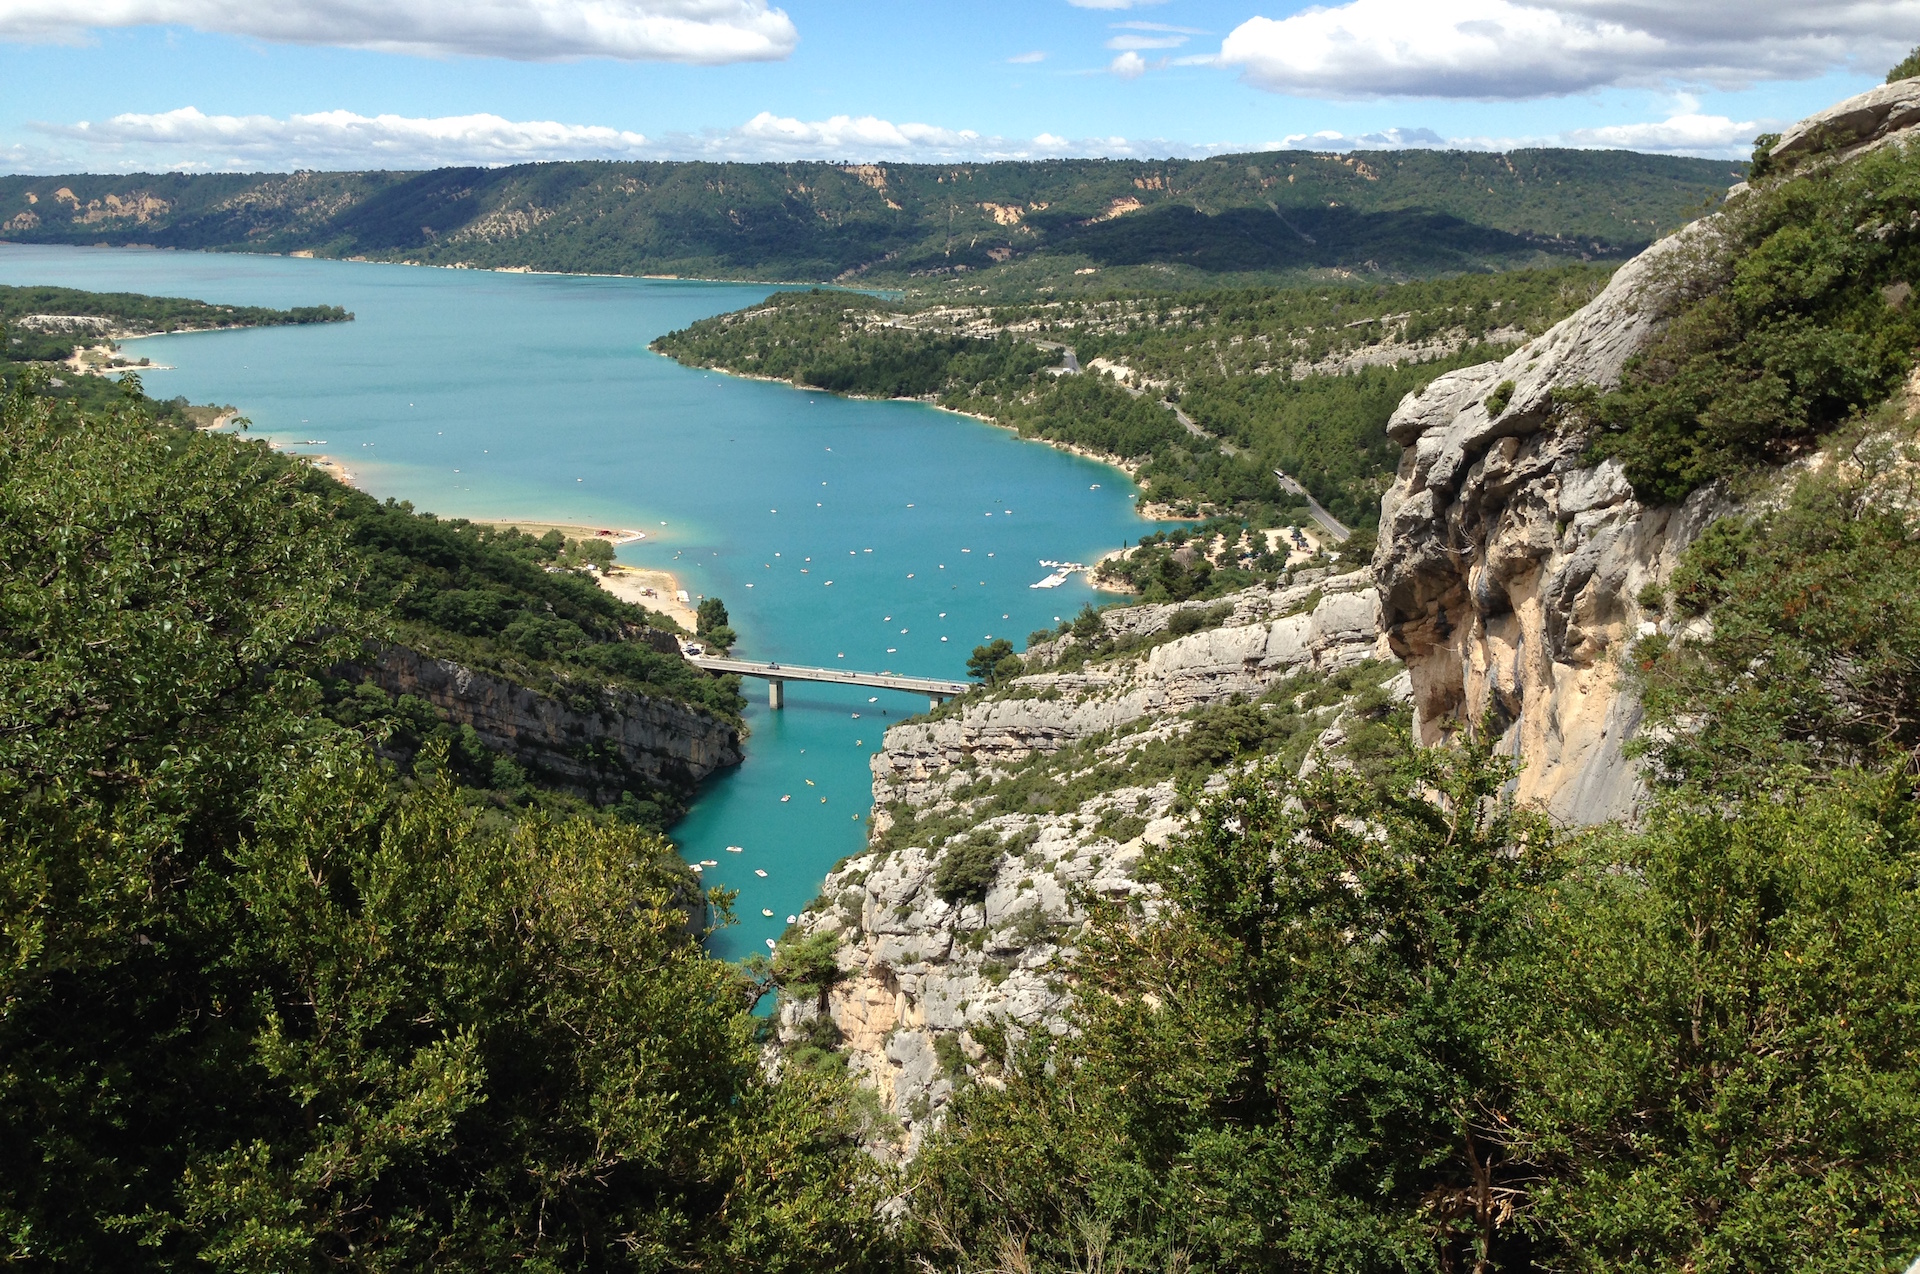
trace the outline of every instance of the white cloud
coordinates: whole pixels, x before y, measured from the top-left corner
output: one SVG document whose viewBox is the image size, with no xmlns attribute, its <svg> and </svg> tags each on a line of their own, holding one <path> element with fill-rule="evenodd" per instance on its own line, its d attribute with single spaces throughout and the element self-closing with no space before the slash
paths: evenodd
<svg viewBox="0 0 1920 1274">
<path fill-rule="evenodd" d="M 1341 152 L 1356 150 L 1428 149 L 1461 148 L 1429 128 L 1402 128 L 1396 127 L 1355 136 L 1332 130 L 1290 135 L 1271 145 L 1270 149 L 1298 149 Z"/>
<path fill-rule="evenodd" d="M 1675 115 L 1663 121 L 1607 126 L 1570 131 L 1565 138 L 1573 145 L 1652 151 L 1723 154 L 1738 157 L 1745 155 L 1762 129 L 1757 121 L 1737 122 L 1725 116 L 1689 112 Z"/>
<path fill-rule="evenodd" d="M 158 114 L 122 114 L 98 123 L 36 126 L 39 132 L 82 147 L 92 161 L 127 157 L 136 167 L 157 159 L 155 166 L 172 169 L 420 168 L 461 164 L 503 164 L 545 159 L 619 159 L 644 157 L 649 143 L 645 135 L 601 126 L 570 125 L 547 121 L 514 122 L 491 114 L 430 118 L 384 115 L 369 117 L 342 110 L 287 117 L 212 115 L 187 107 Z"/>
<path fill-rule="evenodd" d="M 1169 36 L 1121 35 L 1110 38 L 1106 43 L 1106 47 L 1111 50 L 1153 50 L 1179 48 L 1187 42 L 1188 37 L 1179 35 Z"/>
<path fill-rule="evenodd" d="M 1109 24 L 1114 29 L 1133 30 L 1194 35 L 1209 34 L 1203 29 L 1136 20 Z"/>
<path fill-rule="evenodd" d="M 1920 33 L 1920 0 L 1528 0 L 1354 0 L 1334 7 L 1312 8 L 1283 19 L 1251 18 L 1226 36 L 1217 63 L 1242 68 L 1246 80 L 1264 89 L 1304 96 L 1347 98 L 1418 96 L 1516 100 L 1572 93 L 1609 85 L 1707 84 L 1734 88 L 1757 80 L 1811 78 L 1837 67 L 1863 67 L 1876 73 L 1905 52 Z"/>
<path fill-rule="evenodd" d="M 1102 10 L 1129 10 L 1164 3 L 1164 0 L 1067 0 L 1071 6 L 1085 9 Z"/>
<path fill-rule="evenodd" d="M 1113 59 L 1108 68 L 1111 73 L 1123 79 L 1137 79 L 1148 69 L 1145 60 L 1141 58 L 1137 52 L 1128 51 Z"/>
<path fill-rule="evenodd" d="M 1046 52 L 1037 50 L 1008 57 L 1005 62 L 1016 65 L 1041 63 L 1048 56 Z"/>
<path fill-rule="evenodd" d="M 33 125 L 49 145 L 0 147 L 0 171 L 288 171 L 298 169 L 419 169 L 451 165 L 497 165 L 561 159 L 762 161 L 831 160 L 934 163 L 1086 156 L 1122 158 L 1201 157 L 1235 147 L 1116 137 L 1071 139 L 1045 132 L 1031 138 L 1008 138 L 927 124 L 845 115 L 810 121 L 761 112 L 738 127 L 653 136 L 602 126 L 509 120 L 493 115 L 423 118 L 334 111 L 283 117 L 212 115 L 187 107 L 158 114 L 122 114 L 100 122 Z"/>
<path fill-rule="evenodd" d="M 1335 152 L 1410 149 L 1435 149 L 1504 152 L 1525 148 L 1617 149 L 1684 154 L 1710 158 L 1743 159 L 1749 154 L 1754 137 L 1764 130 L 1780 126 L 1778 121 L 1735 121 L 1723 116 L 1699 114 L 1696 104 L 1682 95 L 1683 109 L 1663 120 L 1570 130 L 1563 133 L 1525 136 L 1444 136 L 1427 127 L 1397 127 L 1356 135 L 1330 130 L 1290 135 L 1263 147 L 1270 149 L 1300 149 Z"/>
<path fill-rule="evenodd" d="M 456 5 L 443 0 L 0 0 L 0 38 L 73 42 L 92 30 L 150 25 L 177 26 L 288 43 L 343 46 L 431 56 L 470 55 L 537 61 L 589 57 L 713 64 L 786 58 L 799 38 L 788 14 L 762 0 L 464 0 Z"/>
</svg>

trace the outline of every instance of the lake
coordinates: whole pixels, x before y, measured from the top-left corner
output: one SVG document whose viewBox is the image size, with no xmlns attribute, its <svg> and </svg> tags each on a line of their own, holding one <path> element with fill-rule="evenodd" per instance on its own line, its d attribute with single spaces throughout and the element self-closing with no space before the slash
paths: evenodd
<svg viewBox="0 0 1920 1274">
<path fill-rule="evenodd" d="M 156 337 L 126 343 L 125 354 L 168 366 L 142 373 L 150 395 L 237 405 L 260 435 L 296 452 L 324 452 L 347 464 L 364 490 L 446 516 L 574 522 L 646 531 L 647 540 L 620 548 L 621 561 L 673 570 L 690 593 L 724 598 L 746 658 L 960 679 L 973 646 L 999 636 L 1015 643 L 1094 597 L 1079 575 L 1057 590 L 1035 590 L 1044 559 L 1088 561 L 1150 529 L 1133 510 L 1134 488 L 1119 471 L 918 403 L 858 401 L 685 368 L 646 349 L 657 335 L 767 297 L 768 285 L 513 274 L 237 255 L 0 245 L 0 282 L 191 297 L 216 303 L 344 306 L 354 323 Z M 864 845 L 871 795 L 868 761 L 888 725 L 927 708 L 921 696 L 788 682 L 784 711 L 768 711 L 764 682 L 748 681 L 746 763 L 709 781 L 673 838 L 710 882 L 738 890 L 737 925 L 714 937 L 713 951 L 729 959 L 762 949 L 813 896 L 833 863 Z"/>
</svg>

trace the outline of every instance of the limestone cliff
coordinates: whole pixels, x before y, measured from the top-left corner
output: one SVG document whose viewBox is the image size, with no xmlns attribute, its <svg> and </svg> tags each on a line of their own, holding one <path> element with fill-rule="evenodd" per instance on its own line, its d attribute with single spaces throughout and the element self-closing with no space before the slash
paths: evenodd
<svg viewBox="0 0 1920 1274">
<path fill-rule="evenodd" d="M 1072 636 L 1029 650 L 1029 665 L 1068 659 L 1066 668 L 1034 673 L 937 717 L 895 726 L 872 762 L 877 813 L 870 849 L 837 867 L 790 939 L 832 934 L 842 978 L 816 1001 L 784 1003 L 781 1022 L 788 1039 L 803 1038 L 819 1015 L 831 1017 L 851 1066 L 907 1129 L 905 1148 L 911 1151 L 965 1069 L 983 1053 L 975 1029 L 1062 1030 L 1067 993 L 1060 969 L 1091 897 L 1152 897 L 1134 873 L 1148 844 L 1163 843 L 1184 824 L 1185 811 L 1171 777 L 1129 781 L 1145 751 L 1202 726 L 1194 710 L 1253 700 L 1299 674 L 1336 674 L 1382 655 L 1370 576 L 1363 572 L 1244 592 L 1222 602 L 1140 607 L 1105 613 L 1106 642 L 1139 642 L 1136 652 L 1074 668 Z M 942 856 L 983 837 L 1005 847 L 989 884 L 976 899 L 944 900 L 935 885 Z M 1002 811 L 994 795 L 1035 779 L 1049 799 L 1054 784 L 1084 783 L 1088 797 L 1042 812 Z M 1338 697 L 1302 711 L 1302 745 L 1338 731 L 1343 701 Z M 1177 636 L 1182 613 L 1221 625 Z M 1291 702 L 1256 705 L 1263 712 L 1301 711 Z M 915 820 L 908 835 L 895 831 L 900 819 Z"/>
<path fill-rule="evenodd" d="M 1556 389 L 1616 386 L 1626 361 L 1647 345 L 1703 278 L 1712 279 L 1725 214 L 1717 213 L 1664 240 L 1621 269 L 1594 302 L 1503 359 L 1448 374 L 1400 404 L 1387 429 L 1405 449 L 1396 479 L 1384 496 L 1375 569 L 1387 639 L 1410 671 L 1420 735 L 1429 744 L 1489 719 L 1507 748 L 1526 762 L 1517 793 L 1565 821 L 1583 824 L 1631 816 L 1642 791 L 1638 773 L 1622 750 L 1639 723 L 1639 707 L 1619 679 L 1617 661 L 1626 643 L 1660 623 L 1639 604 L 1644 587 L 1665 582 L 1677 558 L 1709 522 L 1731 507 L 1724 491 L 1706 487 L 1675 508 L 1637 501 L 1618 463 L 1588 463 L 1588 438 L 1576 417 L 1554 410 Z M 1777 171 L 1841 161 L 1884 144 L 1904 144 L 1920 118 L 1920 80 L 1903 80 L 1842 102 L 1785 132 L 1768 159 Z"/>
<path fill-rule="evenodd" d="M 394 695 L 411 694 L 431 702 L 453 724 L 471 726 L 487 746 L 513 758 L 550 785 L 600 803 L 610 803 L 636 784 L 666 789 L 685 796 L 709 773 L 741 762 L 740 737 L 737 725 L 672 700 L 607 688 L 573 704 L 450 661 L 430 658 L 401 645 L 385 646 L 363 671 L 383 689 Z"/>
</svg>

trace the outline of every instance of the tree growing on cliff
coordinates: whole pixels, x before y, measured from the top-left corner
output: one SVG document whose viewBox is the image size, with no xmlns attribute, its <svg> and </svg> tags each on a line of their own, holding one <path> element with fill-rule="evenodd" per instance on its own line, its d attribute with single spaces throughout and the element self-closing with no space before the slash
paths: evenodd
<svg viewBox="0 0 1920 1274">
<path fill-rule="evenodd" d="M 967 667 L 969 675 L 989 686 L 997 685 L 1020 675 L 1023 669 L 1022 662 L 1008 639 L 995 639 L 991 643 L 975 647 L 968 660 Z"/>
</svg>

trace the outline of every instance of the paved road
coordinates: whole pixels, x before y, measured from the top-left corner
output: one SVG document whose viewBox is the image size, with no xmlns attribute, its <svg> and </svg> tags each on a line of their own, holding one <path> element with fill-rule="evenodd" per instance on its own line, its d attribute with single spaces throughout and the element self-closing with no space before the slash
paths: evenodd
<svg viewBox="0 0 1920 1274">
<path fill-rule="evenodd" d="M 1303 485 L 1276 468 L 1274 472 L 1282 488 L 1290 493 L 1302 496 L 1308 501 L 1311 517 L 1337 542 L 1343 542 L 1351 537 L 1352 531 L 1337 520 L 1311 495 Z"/>
</svg>

